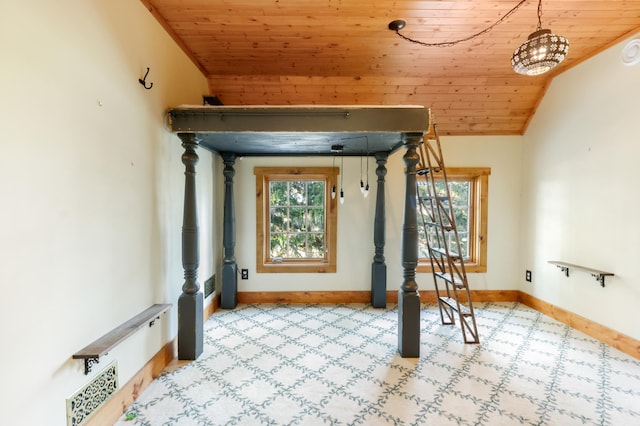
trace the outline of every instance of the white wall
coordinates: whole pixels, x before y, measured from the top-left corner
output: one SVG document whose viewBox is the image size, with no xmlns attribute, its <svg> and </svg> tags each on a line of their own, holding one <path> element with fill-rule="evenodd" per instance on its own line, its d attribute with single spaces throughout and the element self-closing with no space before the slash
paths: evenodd
<svg viewBox="0 0 640 426">
<path fill-rule="evenodd" d="M 442 137 L 443 153 L 447 165 L 451 167 L 490 167 L 488 208 L 487 273 L 468 273 L 469 285 L 472 290 L 505 290 L 517 288 L 519 249 L 518 235 L 520 227 L 520 218 L 517 213 L 520 209 L 522 146 L 522 136 L 482 136 L 480 137 Z"/>
<path fill-rule="evenodd" d="M 4 369 L 0 390 L 3 413 L 1 423 L 15 425 L 66 425 L 65 399 L 88 381 L 80 361 L 72 360 L 70 355 L 154 303 L 174 303 L 174 307 L 155 327 L 142 330 L 113 351 L 94 370 L 93 375 L 114 359 L 118 361 L 121 385 L 176 334 L 177 300 L 183 281 L 180 254 L 180 234 L 184 175 L 179 140 L 164 129 L 164 111 L 169 107 L 184 103 L 201 103 L 201 95 L 208 93 L 205 79 L 139 1 L 126 0 L 24 0 L 3 3 L 0 18 L 0 110 L 2 138 L 0 145 L 0 285 L 3 291 L 0 300 L 0 359 Z M 201 152 L 199 184 L 201 225 L 206 233 L 215 221 L 212 211 L 212 176 L 217 166 L 209 154 Z M 202 279 L 214 273 L 218 252 L 210 238 L 202 238 Z M 150 66 L 149 81 L 155 84 L 147 91 L 137 81 Z"/>
<path fill-rule="evenodd" d="M 238 291 L 370 291 L 372 258 L 374 253 L 373 230 L 375 210 L 376 166 L 375 159 L 369 159 L 369 180 L 371 191 L 367 199 L 360 194 L 360 158 L 344 158 L 344 177 L 345 203 L 338 206 L 338 264 L 336 274 L 256 274 L 255 177 L 252 170 L 257 166 L 333 166 L 332 158 L 246 158 L 236 161 L 234 184 L 237 215 L 236 257 L 239 268 L 249 268 L 249 280 L 238 280 Z M 519 211 L 520 187 L 521 137 L 441 137 L 446 165 L 453 167 L 492 167 L 489 182 L 489 228 L 487 273 L 470 274 L 471 289 L 513 289 L 517 287 L 516 272 L 518 265 L 518 245 L 519 216 L 513 213 Z M 385 256 L 388 269 L 387 282 L 388 290 L 398 290 L 402 282 L 401 249 L 405 181 L 403 156 L 405 151 L 402 147 L 388 159 L 386 181 L 386 237 Z M 418 274 L 417 278 L 420 289 L 433 290 L 431 274 Z M 335 165 L 340 168 L 339 158 Z"/>
<path fill-rule="evenodd" d="M 522 262 L 519 273 L 521 289 L 539 298 L 640 340 L 640 322 L 636 315 L 640 300 L 640 283 L 638 271 L 640 224 L 637 219 L 640 208 L 640 200 L 637 182 L 640 151 L 638 120 L 640 116 L 640 66 L 629 67 L 622 64 L 620 58 L 623 42 L 555 78 L 525 136 L 523 182 Z M 606 279 L 606 288 L 602 287 L 586 272 L 572 271 L 567 279 L 556 266 L 548 264 L 550 260 L 564 261 L 615 273 L 615 277 Z M 524 269 L 533 270 L 533 284 L 523 283 Z"/>
</svg>

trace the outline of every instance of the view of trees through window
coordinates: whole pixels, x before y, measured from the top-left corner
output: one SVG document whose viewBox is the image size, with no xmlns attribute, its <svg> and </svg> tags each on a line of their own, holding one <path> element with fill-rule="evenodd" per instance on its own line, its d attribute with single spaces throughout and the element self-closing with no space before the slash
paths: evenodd
<svg viewBox="0 0 640 426">
<path fill-rule="evenodd" d="M 301 180 L 294 181 L 274 180 L 269 182 L 269 229 L 270 259 L 322 259 L 325 255 L 325 181 Z"/>
<path fill-rule="evenodd" d="M 455 243 L 455 234 L 451 231 L 446 233 L 450 241 L 447 242 L 452 251 L 462 255 L 464 260 L 470 259 L 470 240 L 471 224 L 470 217 L 471 213 L 472 183 L 470 180 L 449 180 L 449 189 L 460 245 L 458 248 Z M 437 229 L 434 227 L 426 227 L 422 226 L 422 217 L 418 214 L 419 228 L 419 258 L 429 258 L 425 229 L 431 233 L 431 241 L 436 241 L 436 235 Z M 444 181 L 436 181 L 436 196 L 446 196 L 446 189 Z M 426 196 L 428 183 L 425 181 L 418 181 L 418 196 Z"/>
</svg>

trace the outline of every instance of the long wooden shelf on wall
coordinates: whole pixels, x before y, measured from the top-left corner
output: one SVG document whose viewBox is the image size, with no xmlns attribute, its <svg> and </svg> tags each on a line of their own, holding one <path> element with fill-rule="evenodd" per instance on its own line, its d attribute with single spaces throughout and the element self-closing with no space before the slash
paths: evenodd
<svg viewBox="0 0 640 426">
<path fill-rule="evenodd" d="M 81 350 L 72 355 L 72 359 L 83 359 L 85 364 L 85 375 L 91 371 L 92 366 L 98 363 L 101 356 L 106 355 L 110 350 L 148 323 L 150 328 L 154 324 L 157 319 L 171 307 L 171 304 L 154 304 L 148 308 L 111 331 L 93 342 Z"/>
<path fill-rule="evenodd" d="M 569 277 L 569 269 L 575 269 L 584 271 L 590 273 L 600 283 L 602 287 L 605 287 L 605 277 L 610 276 L 614 276 L 614 273 L 608 272 L 574 264 L 560 261 L 549 261 L 550 264 L 554 264 L 564 272 L 567 277 Z"/>
</svg>

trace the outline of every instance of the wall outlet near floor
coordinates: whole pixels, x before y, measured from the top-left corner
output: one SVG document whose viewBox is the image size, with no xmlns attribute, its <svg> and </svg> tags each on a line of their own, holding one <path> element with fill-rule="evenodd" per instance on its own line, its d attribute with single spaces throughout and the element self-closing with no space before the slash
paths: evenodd
<svg viewBox="0 0 640 426">
<path fill-rule="evenodd" d="M 532 274 L 530 270 L 526 270 L 525 273 L 525 280 L 528 282 L 532 282 Z"/>
<path fill-rule="evenodd" d="M 248 269 L 241 269 L 241 279 L 246 280 L 248 279 Z"/>
</svg>

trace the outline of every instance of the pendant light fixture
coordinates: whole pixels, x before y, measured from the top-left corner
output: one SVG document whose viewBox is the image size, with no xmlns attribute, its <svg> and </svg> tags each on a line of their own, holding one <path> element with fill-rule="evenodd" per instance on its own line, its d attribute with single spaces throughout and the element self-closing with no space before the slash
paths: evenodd
<svg viewBox="0 0 640 426">
<path fill-rule="evenodd" d="M 336 187 L 335 183 L 334 183 L 331 190 L 331 198 L 334 199 L 335 199 L 336 193 Z M 335 156 L 333 156 L 333 169 L 335 169 Z"/>
<path fill-rule="evenodd" d="M 367 156 L 366 159 L 367 164 L 366 165 L 366 184 L 363 192 L 364 198 L 367 198 L 369 194 L 369 156 Z"/>
<path fill-rule="evenodd" d="M 343 181 L 344 174 L 343 159 L 345 157 L 341 156 L 341 164 L 340 183 L 340 199 L 339 197 L 340 204 L 344 204 L 344 200 Z"/>
<path fill-rule="evenodd" d="M 363 178 L 363 158 L 361 154 L 360 159 L 360 190 L 363 195 L 364 195 L 365 190 Z"/>
<path fill-rule="evenodd" d="M 360 190 L 364 197 L 365 198 L 367 198 L 369 191 L 369 158 L 368 156 L 364 156 L 367 163 L 366 166 L 366 182 L 363 178 L 363 166 L 362 162 L 363 160 L 363 156 L 361 156 L 360 159 Z"/>
<path fill-rule="evenodd" d="M 511 64 L 515 72 L 523 75 L 532 76 L 543 74 L 556 66 L 564 60 L 567 55 L 569 47 L 569 42 L 565 37 L 552 34 L 550 29 L 542 29 L 541 19 L 542 11 L 542 0 L 538 0 L 538 23 L 536 31 L 530 34 L 527 41 L 517 48 L 513 54 Z"/>
<path fill-rule="evenodd" d="M 517 49 L 512 56 L 511 65 L 515 72 L 525 75 L 532 76 L 547 72 L 564 60 L 567 55 L 569 46 L 568 40 L 564 37 L 553 34 L 547 29 L 542 29 L 541 22 L 541 16 L 542 0 L 538 0 L 538 26 L 536 31 L 529 36 L 528 40 Z M 451 47 L 463 42 L 472 40 L 491 31 L 495 27 L 507 19 L 529 0 L 520 0 L 514 7 L 502 16 L 495 22 L 480 31 L 463 38 L 449 41 L 437 42 L 425 42 L 407 37 L 399 32 L 406 26 L 405 20 L 394 20 L 388 24 L 388 28 L 393 31 L 404 40 L 427 47 L 438 47 L 442 48 Z"/>
<path fill-rule="evenodd" d="M 337 154 L 342 154 L 344 149 L 344 145 L 337 144 L 331 146 L 331 151 L 334 155 L 333 156 L 333 167 L 335 170 L 335 159 Z M 336 187 L 335 183 L 334 183 L 331 190 L 331 198 L 335 200 L 336 194 Z M 342 181 L 342 177 L 343 173 L 341 168 L 340 174 L 341 176 L 341 183 Z M 343 196 L 342 191 L 342 187 L 341 190 L 341 196 Z M 343 202 L 343 200 L 340 201 Z"/>
</svg>

